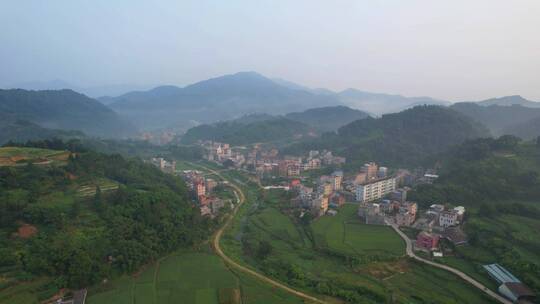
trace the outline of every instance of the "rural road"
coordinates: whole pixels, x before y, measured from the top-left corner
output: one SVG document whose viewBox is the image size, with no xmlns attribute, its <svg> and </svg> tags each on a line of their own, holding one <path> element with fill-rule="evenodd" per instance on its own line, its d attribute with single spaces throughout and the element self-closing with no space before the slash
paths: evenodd
<svg viewBox="0 0 540 304">
<path fill-rule="evenodd" d="M 218 172 L 209 168 L 198 164 L 196 165 L 214 174 L 224 180 L 228 181 L 230 186 L 233 188 L 238 195 L 238 203 L 235 207 L 232 214 L 228 217 L 226 221 L 216 232 L 213 237 L 212 243 L 216 253 L 229 265 L 243 272 L 253 276 L 269 284 L 286 291 L 294 295 L 314 303 L 326 303 L 326 302 L 302 292 L 291 288 L 264 275 L 239 264 L 227 256 L 222 250 L 220 246 L 220 240 L 223 233 L 230 224 L 234 218 L 234 217 L 241 206 L 245 201 L 245 194 L 238 186 L 225 178 Z"/>
<path fill-rule="evenodd" d="M 464 273 L 454 268 L 442 264 L 436 263 L 418 256 L 414 254 L 413 248 L 412 241 L 399 229 L 397 225 L 393 224 L 389 224 L 401 237 L 406 243 L 406 254 L 410 257 L 416 260 L 447 271 L 451 272 L 481 290 L 488 295 L 495 299 L 501 303 L 508 304 L 512 304 L 512 302 L 503 297 L 489 289 L 482 284 L 470 277 Z"/>
</svg>

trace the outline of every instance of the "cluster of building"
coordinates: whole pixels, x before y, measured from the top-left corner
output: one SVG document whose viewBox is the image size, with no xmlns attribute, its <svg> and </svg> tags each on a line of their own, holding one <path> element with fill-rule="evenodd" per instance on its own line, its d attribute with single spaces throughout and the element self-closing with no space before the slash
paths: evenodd
<svg viewBox="0 0 540 304">
<path fill-rule="evenodd" d="M 240 168 L 245 164 L 246 160 L 242 152 L 233 150 L 230 144 L 210 141 L 201 142 L 202 147 L 206 149 L 205 159 L 219 163 L 223 163 L 230 160 L 235 167 Z"/>
<path fill-rule="evenodd" d="M 203 141 L 199 144 L 206 150 L 205 159 L 220 163 L 231 161 L 235 167 L 245 169 L 256 173 L 261 177 L 267 176 L 298 177 L 305 171 L 319 169 L 325 166 L 341 165 L 346 162 L 346 158 L 333 155 L 332 151 L 324 150 L 320 151 L 316 150 L 312 150 L 305 157 L 287 156 L 280 155 L 279 151 L 275 148 L 265 149 L 260 145 L 256 145 L 250 150 L 244 147 L 236 147 L 233 149 L 229 144 L 209 141 Z"/>
<path fill-rule="evenodd" d="M 465 207 L 459 206 L 450 209 L 441 204 L 433 204 L 416 222 L 413 227 L 421 231 L 417 237 L 415 249 L 429 251 L 436 251 L 438 248 L 438 244 L 440 239 L 444 238 L 456 245 L 461 245 L 467 243 L 467 238 L 461 227 L 465 213 Z"/>
<path fill-rule="evenodd" d="M 157 167 L 163 172 L 171 174 L 174 174 L 176 170 L 176 161 L 168 161 L 165 159 L 161 157 L 151 158 L 150 162 Z"/>
<path fill-rule="evenodd" d="M 290 184 L 289 188 L 297 193 L 297 196 L 292 201 L 293 207 L 301 208 L 309 210 L 314 216 L 321 216 L 328 212 L 331 214 L 336 214 L 336 210 L 329 210 L 329 206 L 337 207 L 343 205 L 346 200 L 346 196 L 342 191 L 343 171 L 336 171 L 329 175 L 325 175 L 318 178 L 315 187 L 308 187 L 302 184 L 299 179 L 293 179 Z"/>
<path fill-rule="evenodd" d="M 383 225 L 389 223 L 394 223 L 399 226 L 411 226 L 414 222 L 416 218 L 418 207 L 416 203 L 407 200 L 407 194 L 408 188 L 401 188 L 399 189 L 395 189 L 384 195 L 384 198 L 377 201 L 361 201 L 358 210 L 358 215 L 363 222 L 367 224 L 374 224 Z"/>
<path fill-rule="evenodd" d="M 218 186 L 218 182 L 212 179 L 204 177 L 200 171 L 192 170 L 183 171 L 182 176 L 186 183 L 190 191 L 197 200 L 201 215 L 214 217 L 219 214 L 220 209 L 230 204 L 230 200 L 224 200 L 214 195 L 213 192 L 216 186 Z"/>
<path fill-rule="evenodd" d="M 299 177 L 304 171 L 320 169 L 325 166 L 341 165 L 347 162 L 345 158 L 333 155 L 332 152 L 327 150 L 319 151 L 314 150 L 309 152 L 307 156 L 303 157 L 289 156 L 285 156 L 281 157 L 277 149 L 272 149 L 269 151 L 260 150 L 256 147 L 249 154 L 247 162 L 250 166 L 250 168 L 254 169 L 258 176 L 262 177 L 266 176 Z"/>
</svg>

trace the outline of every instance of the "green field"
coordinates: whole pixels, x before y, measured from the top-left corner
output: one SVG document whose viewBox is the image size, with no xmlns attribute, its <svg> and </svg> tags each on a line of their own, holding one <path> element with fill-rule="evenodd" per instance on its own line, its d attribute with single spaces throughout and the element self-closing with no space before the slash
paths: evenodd
<svg viewBox="0 0 540 304">
<path fill-rule="evenodd" d="M 337 216 L 325 216 L 313 222 L 311 226 L 317 243 L 324 247 L 347 254 L 370 254 L 385 253 L 397 256 L 402 256 L 405 252 L 405 243 L 390 227 L 374 225 L 369 225 L 361 224 L 356 215 L 357 205 L 353 204 L 347 204 L 338 210 Z"/>
<path fill-rule="evenodd" d="M 246 275 L 236 273 L 227 268 L 219 257 L 210 253 L 198 252 L 182 252 L 170 256 L 164 259 L 157 265 L 152 265 L 136 276 L 131 277 L 125 276 L 91 290 L 87 303 L 94 304 L 121 303 L 119 304 L 154 303 L 191 303 L 195 304 L 256 303 L 302 303 L 291 296 L 264 284 Z"/>
</svg>

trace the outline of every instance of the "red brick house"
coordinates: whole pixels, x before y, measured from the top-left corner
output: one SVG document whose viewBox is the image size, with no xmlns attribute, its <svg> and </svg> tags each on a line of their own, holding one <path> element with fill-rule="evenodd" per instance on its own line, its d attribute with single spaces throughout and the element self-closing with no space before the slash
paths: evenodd
<svg viewBox="0 0 540 304">
<path fill-rule="evenodd" d="M 420 232 L 417 237 L 416 244 L 416 248 L 420 249 L 431 250 L 429 251 L 436 249 L 438 245 L 439 239 L 439 235 L 426 232 Z"/>
</svg>

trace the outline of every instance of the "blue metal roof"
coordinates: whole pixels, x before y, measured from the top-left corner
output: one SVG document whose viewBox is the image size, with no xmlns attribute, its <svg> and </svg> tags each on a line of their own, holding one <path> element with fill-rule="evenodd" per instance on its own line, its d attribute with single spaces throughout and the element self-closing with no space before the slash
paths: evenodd
<svg viewBox="0 0 540 304">
<path fill-rule="evenodd" d="M 483 265 L 483 266 L 491 277 L 492 277 L 500 284 L 512 282 L 517 283 L 521 283 L 519 279 L 518 279 L 507 270 L 498 264 L 490 264 L 488 265 Z"/>
</svg>

